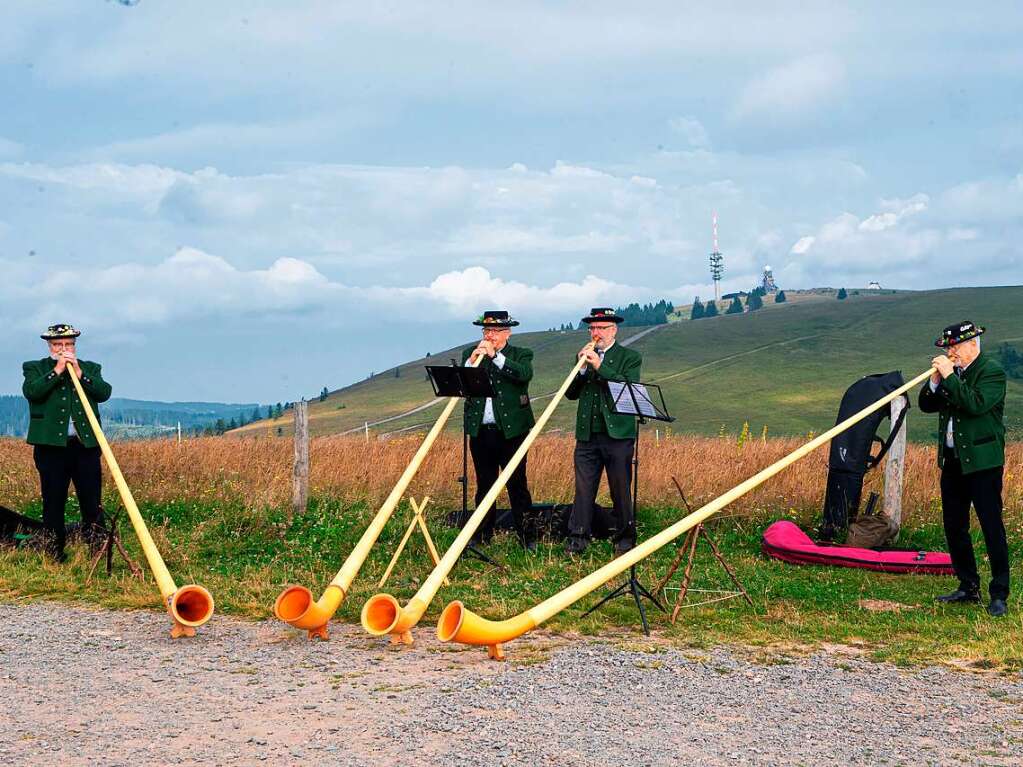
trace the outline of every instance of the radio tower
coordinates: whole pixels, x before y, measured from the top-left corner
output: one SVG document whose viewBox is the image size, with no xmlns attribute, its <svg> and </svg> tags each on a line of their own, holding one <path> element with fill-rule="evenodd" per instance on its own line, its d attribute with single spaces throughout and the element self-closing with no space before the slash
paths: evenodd
<svg viewBox="0 0 1023 767">
<path fill-rule="evenodd" d="M 724 270 L 723 261 L 723 256 L 718 246 L 717 216 L 715 211 L 712 216 L 713 240 L 713 250 L 709 255 L 710 271 L 711 277 L 714 282 L 715 296 L 715 301 L 720 301 L 720 281 L 723 275 Z"/>
</svg>

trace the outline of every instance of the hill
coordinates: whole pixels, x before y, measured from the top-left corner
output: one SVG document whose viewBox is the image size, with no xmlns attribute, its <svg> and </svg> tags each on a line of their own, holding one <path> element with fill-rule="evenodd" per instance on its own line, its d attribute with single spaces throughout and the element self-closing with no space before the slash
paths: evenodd
<svg viewBox="0 0 1023 767">
<path fill-rule="evenodd" d="M 841 394 L 861 375 L 900 369 L 908 379 L 927 368 L 937 349 L 931 344 L 943 325 L 968 317 L 988 327 L 983 349 L 991 352 L 1004 340 L 1023 348 L 1023 286 L 877 294 L 851 293 L 847 300 L 807 300 L 772 306 L 772 310 L 642 328 L 621 328 L 619 338 L 644 354 L 643 380 L 661 384 L 670 410 L 677 419 L 672 429 L 702 434 L 739 433 L 747 422 L 752 435 L 759 436 L 766 425 L 770 435 L 805 435 L 833 424 Z M 429 426 L 439 412 L 423 369 L 424 364 L 445 364 L 459 353 L 454 348 L 426 359 L 419 359 L 332 393 L 323 401 L 310 402 L 310 429 L 314 436 L 357 431 L 368 421 L 374 434 L 388 434 Z M 514 341 L 535 351 L 535 377 L 531 388 L 536 413 L 548 402 L 544 395 L 557 389 L 588 336 L 583 330 L 515 334 Z M 1023 381 L 1011 380 L 1005 417 L 1013 439 L 1023 439 Z M 289 435 L 292 417 L 287 413 L 282 419 L 258 421 L 229 434 L 242 436 Z M 935 425 L 932 418 L 910 415 L 910 438 L 917 440 L 931 439 Z M 547 428 L 572 430 L 574 406 L 564 402 Z M 460 412 L 456 411 L 449 428 L 461 429 Z M 467 332 L 466 346 L 475 339 Z"/>
<path fill-rule="evenodd" d="M 251 421 L 259 409 L 255 403 L 245 404 L 234 404 L 203 402 L 171 402 L 149 401 L 115 397 L 99 406 L 107 434 L 111 439 L 148 438 L 176 431 L 178 423 L 185 431 L 213 427 L 219 418 L 228 423 L 232 418 L 237 421 Z M 0 395 L 0 435 L 23 437 L 28 431 L 28 407 L 23 395 Z"/>
</svg>

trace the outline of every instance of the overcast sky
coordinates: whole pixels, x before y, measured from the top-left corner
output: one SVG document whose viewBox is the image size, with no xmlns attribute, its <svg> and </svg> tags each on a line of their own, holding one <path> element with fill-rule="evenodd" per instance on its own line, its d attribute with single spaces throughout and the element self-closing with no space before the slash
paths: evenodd
<svg viewBox="0 0 1023 767">
<path fill-rule="evenodd" d="M 1019 3 L 815 3 L 785 3 L 571 2 L 545 3 L 142 0 L 132 7 L 104 0 L 3 0 L 0 11 L 0 393 L 20 390 L 20 361 L 44 355 L 39 331 L 64 320 L 82 328 L 81 355 L 102 362 L 118 396 L 178 400 L 275 401 L 310 396 L 475 335 L 469 322 L 484 308 L 508 308 L 531 330 L 578 319 L 592 305 L 712 295 L 707 268 L 712 213 L 717 210 L 727 289 L 750 288 L 768 263 L 782 288 L 881 285 L 908 289 L 1023 283 L 1023 12 Z"/>
</svg>

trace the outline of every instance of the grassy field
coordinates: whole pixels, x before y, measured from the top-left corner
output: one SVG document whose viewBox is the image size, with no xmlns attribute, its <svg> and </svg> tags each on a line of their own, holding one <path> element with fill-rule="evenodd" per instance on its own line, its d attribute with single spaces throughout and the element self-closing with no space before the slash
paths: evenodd
<svg viewBox="0 0 1023 767">
<path fill-rule="evenodd" d="M 274 598 L 284 585 L 297 581 L 319 593 L 336 571 L 415 448 L 416 438 L 365 443 L 356 439 L 323 438 L 312 441 L 313 497 L 306 513 L 291 518 L 287 506 L 289 458 L 285 440 L 232 441 L 210 438 L 177 445 L 160 442 L 120 444 L 115 449 L 177 582 L 200 582 L 213 592 L 220 612 L 266 619 Z M 753 609 L 736 600 L 686 609 L 674 627 L 659 613 L 652 618 L 657 631 L 674 642 L 701 647 L 722 642 L 766 648 L 772 658 L 793 648 L 832 643 L 851 644 L 874 657 L 902 663 L 945 662 L 977 668 L 1023 670 L 1023 603 L 1013 595 L 1008 620 L 993 621 L 979 608 L 948 608 L 935 606 L 932 595 L 953 585 L 951 579 L 784 565 L 759 554 L 760 533 L 771 520 L 788 517 L 809 528 L 816 523 L 824 481 L 822 450 L 728 509 L 712 530 L 754 598 Z M 670 474 L 678 476 L 694 505 L 713 497 L 793 449 L 795 440 L 676 437 L 650 444 L 645 454 L 640 516 L 640 537 L 647 537 L 683 515 L 670 487 Z M 611 557 L 608 543 L 595 544 L 582 559 L 568 560 L 553 543 L 528 556 L 507 536 L 499 536 L 489 551 L 508 566 L 503 572 L 468 559 L 460 563 L 419 629 L 429 630 L 444 604 L 457 597 L 487 617 L 507 617 L 529 607 L 598 567 Z M 120 565 L 111 580 L 102 575 L 86 585 L 87 553 L 78 548 L 69 564 L 57 567 L 30 551 L 0 551 L 0 599 L 44 597 L 85 601 L 115 607 L 157 607 L 156 585 L 131 580 Z M 933 454 L 923 446 L 909 446 L 903 546 L 922 549 L 943 549 Z M 415 495 L 432 494 L 431 525 L 442 551 L 456 535 L 440 521 L 457 496 L 457 439 L 438 446 L 413 487 Z M 530 459 L 531 481 L 537 500 L 566 500 L 571 440 L 550 436 L 540 441 Z M 1 501 L 39 517 L 28 447 L 13 440 L 0 440 Z M 553 631 L 604 635 L 632 631 L 638 620 L 634 609 L 624 599 L 583 620 L 580 613 L 600 595 L 598 591 L 551 622 Z M 410 518 L 405 504 L 389 522 L 338 618 L 355 622 Z M 1006 471 L 1006 519 L 1017 584 L 1023 576 L 1023 444 L 1012 444 Z M 416 536 L 387 588 L 401 599 L 411 595 L 429 570 L 422 542 Z M 644 581 L 653 584 L 672 561 L 675 546 L 668 546 L 639 566 Z M 694 587 L 717 588 L 728 584 L 704 550 Z M 117 505 L 107 482 L 107 507 Z M 137 554 L 134 536 L 126 531 L 125 539 Z M 878 487 L 876 471 L 867 488 Z"/>
<path fill-rule="evenodd" d="M 859 376 L 901 368 L 907 379 L 927 368 L 935 350 L 932 343 L 941 327 L 959 318 L 972 318 L 990 329 L 984 337 L 985 349 L 993 349 L 1002 341 L 1023 342 L 1023 287 L 961 289 L 877 295 L 852 295 L 845 301 L 824 298 L 793 302 L 753 314 L 725 316 L 694 322 L 670 323 L 639 339 L 634 345 L 644 356 L 643 379 L 661 384 L 670 410 L 678 420 L 670 427 L 679 432 L 713 435 L 721 433 L 738 434 L 746 423 L 754 434 L 797 435 L 820 431 L 833 424 L 840 396 Z M 450 350 L 402 365 L 397 379 L 392 371 L 332 393 L 324 402 L 312 401 L 310 408 L 312 434 L 334 434 L 402 413 L 430 401 L 433 394 L 423 372 L 424 363 L 446 364 L 458 351 Z M 588 340 L 585 331 L 516 334 L 514 342 L 534 349 L 536 374 L 531 387 L 537 413 L 548 401 L 540 395 L 554 391 L 572 366 L 575 352 Z M 1023 439 L 1023 382 L 1010 380 L 1005 416 L 1012 439 Z M 374 427 L 375 434 L 431 425 L 440 409 L 435 407 Z M 290 415 L 273 422 L 258 422 L 231 434 L 263 437 L 290 434 Z M 908 420 L 911 440 L 929 440 L 934 431 L 934 419 L 913 412 Z M 571 431 L 574 420 L 574 405 L 562 403 L 548 428 Z M 460 414 L 457 410 L 448 428 L 460 430 Z M 641 328 L 622 328 L 621 338 L 636 334 Z"/>
</svg>

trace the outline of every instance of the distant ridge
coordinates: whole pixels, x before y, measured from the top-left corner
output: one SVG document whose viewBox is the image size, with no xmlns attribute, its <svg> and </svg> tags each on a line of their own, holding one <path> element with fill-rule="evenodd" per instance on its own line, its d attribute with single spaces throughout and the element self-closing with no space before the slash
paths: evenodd
<svg viewBox="0 0 1023 767">
<path fill-rule="evenodd" d="M 933 341 L 941 327 L 967 317 L 988 327 L 982 347 L 992 353 L 1003 340 L 1023 349 L 1023 286 L 908 292 L 850 290 L 847 300 L 836 301 L 834 291 L 788 292 L 789 303 L 775 305 L 768 301 L 760 312 L 672 322 L 635 340 L 634 347 L 644 355 L 643 380 L 661 383 L 670 410 L 677 420 L 669 429 L 700 434 L 738 434 L 746 423 L 752 436 L 759 437 L 766 425 L 768 435 L 803 435 L 832 426 L 842 392 L 861 375 L 899 369 L 908 377 L 925 369 L 936 352 Z M 320 435 L 357 431 L 370 421 L 372 436 L 400 433 L 429 425 L 435 417 L 429 405 L 434 398 L 423 369 L 426 363 L 444 364 L 476 339 L 467 333 L 465 344 L 398 366 L 347 387 L 334 391 L 322 402 L 314 395 L 310 402 L 310 433 Z M 535 401 L 557 388 L 588 335 L 583 331 L 516 333 L 512 341 L 535 350 L 535 377 L 530 389 Z M 1006 420 L 1012 439 L 1023 439 L 1023 383 L 1015 379 L 1009 383 Z M 228 433 L 232 436 L 288 436 L 293 421 L 289 411 L 280 419 L 259 421 Z M 911 439 L 930 440 L 935 428 L 932 417 L 921 416 L 914 404 L 909 420 Z M 548 428 L 570 431 L 574 422 L 574 405 L 562 403 Z M 622 327 L 619 338 L 626 339 L 650 329 Z M 456 410 L 448 428 L 461 429 L 460 410 Z"/>
</svg>

